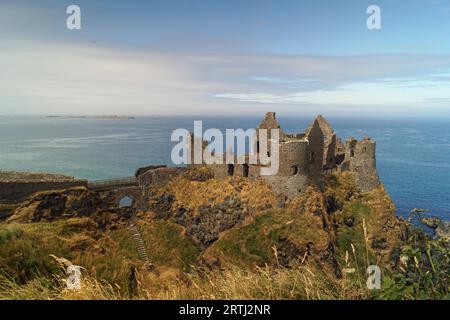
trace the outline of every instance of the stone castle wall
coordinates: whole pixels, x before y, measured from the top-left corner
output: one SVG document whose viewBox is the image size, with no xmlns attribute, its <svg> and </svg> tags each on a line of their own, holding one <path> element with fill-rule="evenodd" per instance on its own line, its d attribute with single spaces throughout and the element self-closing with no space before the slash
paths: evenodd
<svg viewBox="0 0 450 320">
<path fill-rule="evenodd" d="M 310 173 L 310 169 L 309 146 L 307 140 L 293 140 L 280 143 L 279 154 L 279 167 L 278 176 L 286 176 L 303 175 L 308 176 Z"/>
<path fill-rule="evenodd" d="M 322 190 L 324 186 L 323 170 L 323 166 L 324 144 L 324 136 L 322 131 L 317 121 L 315 121 L 311 127 L 307 135 L 309 143 L 310 149 L 310 176 L 313 183 L 316 187 Z"/>
<path fill-rule="evenodd" d="M 293 198 L 300 193 L 306 190 L 306 188 L 311 184 L 310 178 L 306 175 L 296 174 L 298 175 L 286 176 L 280 176 L 276 175 L 268 176 L 261 176 L 260 179 L 264 180 L 271 188 L 275 194 L 280 194 L 284 195 L 289 198 Z"/>
<path fill-rule="evenodd" d="M 144 173 L 137 177 L 138 182 L 138 186 L 146 188 L 164 185 L 172 178 L 181 174 L 187 170 L 183 167 L 161 167 L 157 168 L 148 170 Z"/>
<path fill-rule="evenodd" d="M 341 166 L 341 171 L 351 171 L 353 174 L 357 183 L 358 187 L 362 192 L 366 192 L 372 190 L 380 185 L 380 180 L 376 168 L 376 143 L 369 138 L 366 137 L 359 141 L 352 138 L 347 141 L 345 149 L 345 159 Z"/>
<path fill-rule="evenodd" d="M 336 167 L 337 161 L 336 156 L 337 142 L 337 138 L 335 134 L 330 137 L 325 139 L 324 152 L 324 165 L 325 169 L 332 169 Z"/>
</svg>

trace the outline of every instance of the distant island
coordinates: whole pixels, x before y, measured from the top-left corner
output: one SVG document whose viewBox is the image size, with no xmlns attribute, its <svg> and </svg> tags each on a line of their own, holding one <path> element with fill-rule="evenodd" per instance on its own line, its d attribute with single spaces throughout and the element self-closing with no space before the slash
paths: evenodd
<svg viewBox="0 0 450 320">
<path fill-rule="evenodd" d="M 135 117 L 133 116 L 129 116 L 109 115 L 103 115 L 83 116 L 68 116 L 54 115 L 50 115 L 46 117 L 49 118 L 67 118 L 86 119 L 135 119 Z"/>
</svg>

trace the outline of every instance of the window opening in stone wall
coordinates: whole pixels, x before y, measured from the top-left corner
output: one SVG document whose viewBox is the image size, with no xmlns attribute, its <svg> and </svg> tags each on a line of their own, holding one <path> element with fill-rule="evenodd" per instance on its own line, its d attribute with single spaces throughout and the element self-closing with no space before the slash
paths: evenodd
<svg viewBox="0 0 450 320">
<path fill-rule="evenodd" d="M 249 166 L 248 164 L 244 164 L 243 167 L 243 175 L 244 177 L 248 177 L 249 173 Z"/>
<path fill-rule="evenodd" d="M 234 165 L 232 164 L 228 164 L 228 172 L 227 170 L 228 176 L 233 176 L 234 172 Z"/>
</svg>

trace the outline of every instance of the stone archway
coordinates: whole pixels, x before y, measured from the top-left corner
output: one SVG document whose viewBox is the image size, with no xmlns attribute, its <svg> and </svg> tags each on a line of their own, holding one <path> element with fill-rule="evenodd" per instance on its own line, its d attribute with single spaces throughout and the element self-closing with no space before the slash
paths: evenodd
<svg viewBox="0 0 450 320">
<path fill-rule="evenodd" d="M 115 195 L 115 203 L 116 207 L 121 208 L 121 207 L 140 208 L 142 203 L 142 188 L 138 187 L 128 187 L 124 188 L 121 188 L 116 190 Z"/>
<path fill-rule="evenodd" d="M 133 207 L 134 203 L 134 198 L 127 196 L 125 196 L 118 200 L 118 207 L 121 208 L 129 207 Z"/>
</svg>

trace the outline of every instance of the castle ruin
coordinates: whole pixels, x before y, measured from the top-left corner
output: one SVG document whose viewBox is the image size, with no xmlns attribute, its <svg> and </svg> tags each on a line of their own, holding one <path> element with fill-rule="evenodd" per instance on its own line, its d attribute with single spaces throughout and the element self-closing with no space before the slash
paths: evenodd
<svg viewBox="0 0 450 320">
<path fill-rule="evenodd" d="M 245 162 L 241 164 L 215 164 L 209 165 L 213 172 L 215 178 L 223 178 L 228 176 L 245 177 L 252 180 L 262 179 L 276 192 L 290 198 L 304 191 L 309 186 L 315 186 L 321 191 L 324 187 L 324 176 L 336 171 L 351 171 L 354 175 L 357 185 L 361 191 L 366 192 L 376 188 L 380 183 L 376 168 L 375 147 L 375 142 L 367 137 L 360 140 L 353 138 L 348 139 L 345 144 L 338 138 L 329 123 L 320 114 L 305 131 L 306 132 L 290 134 L 284 132 L 277 121 L 275 112 L 268 112 L 256 130 L 263 129 L 280 129 L 279 158 L 279 169 L 277 174 L 265 176 L 260 174 L 261 164 L 253 164 Z M 270 150 L 267 148 L 260 148 L 257 134 L 255 138 L 256 152 Z M 207 144 L 203 140 L 202 147 L 206 148 Z"/>
<path fill-rule="evenodd" d="M 264 165 L 259 162 L 254 164 L 249 161 L 249 154 L 243 155 L 244 162 L 240 164 L 236 161 L 232 164 L 212 164 L 208 165 L 212 172 L 211 178 L 242 177 L 252 180 L 262 179 L 272 188 L 275 193 L 291 198 L 306 190 L 310 186 L 315 186 L 318 190 L 323 190 L 325 176 L 338 171 L 347 171 L 352 172 L 358 187 L 363 192 L 370 191 L 381 184 L 376 169 L 375 142 L 366 136 L 361 141 L 351 137 L 344 143 L 338 138 L 330 125 L 320 114 L 305 131 L 300 133 L 284 133 L 277 120 L 275 112 L 267 112 L 265 117 L 256 129 L 256 135 L 251 142 L 256 153 L 269 152 L 270 147 L 260 145 L 258 131 L 265 128 L 269 134 L 271 129 L 279 129 L 279 168 L 277 173 L 273 175 L 261 175 L 261 169 Z M 143 202 L 143 198 L 147 198 L 152 188 L 166 183 L 174 177 L 184 173 L 187 167 L 168 167 L 164 165 L 141 167 L 136 172 L 135 177 L 90 182 L 59 175 L 4 172 L 0 172 L 0 204 L 19 203 L 36 192 L 50 190 L 65 189 L 78 186 L 84 186 L 101 193 L 113 195 L 118 201 L 125 196 L 129 196 L 136 200 L 135 206 Z M 191 134 L 191 157 L 194 157 L 194 149 L 196 144 L 203 151 L 208 145 L 208 141 L 196 141 Z"/>
</svg>

